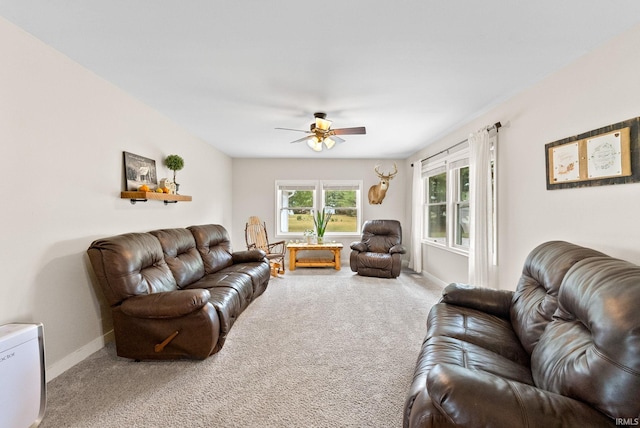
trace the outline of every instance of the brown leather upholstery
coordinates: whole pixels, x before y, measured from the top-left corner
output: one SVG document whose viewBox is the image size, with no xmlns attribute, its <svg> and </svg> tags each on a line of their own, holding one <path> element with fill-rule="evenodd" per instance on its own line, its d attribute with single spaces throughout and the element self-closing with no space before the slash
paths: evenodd
<svg viewBox="0 0 640 428">
<path fill-rule="evenodd" d="M 633 421 L 640 417 L 640 324 L 640 267 L 570 243 L 556 241 L 539 245 L 527 258 L 516 292 L 452 284 L 444 290 L 442 300 L 431 309 L 427 322 L 427 334 L 419 356 L 412 385 L 405 404 L 404 427 L 491 426 L 495 427 L 538 426 L 615 426 L 618 417 Z"/>
<path fill-rule="evenodd" d="M 119 356 L 137 359 L 205 358 L 221 349 L 234 322 L 248 305 L 266 289 L 270 276 L 270 269 L 264 253 L 258 250 L 232 253 L 227 231 L 221 225 L 205 225 L 183 228 L 157 230 L 146 233 L 131 233 L 93 241 L 87 252 L 99 283 L 112 310 L 117 352 Z M 155 346 L 167 341 L 159 351 Z"/>
<path fill-rule="evenodd" d="M 406 251 L 402 245 L 402 231 L 400 222 L 396 220 L 372 220 L 364 223 L 361 241 L 351 243 L 350 267 L 352 271 L 364 276 L 368 276 L 388 278 L 395 278 L 399 276 L 401 269 L 401 257 Z"/>
</svg>

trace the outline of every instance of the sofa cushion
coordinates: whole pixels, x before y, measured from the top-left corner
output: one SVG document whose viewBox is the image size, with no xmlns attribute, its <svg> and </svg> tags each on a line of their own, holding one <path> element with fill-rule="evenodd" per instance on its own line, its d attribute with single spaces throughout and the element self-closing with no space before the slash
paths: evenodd
<svg viewBox="0 0 640 428">
<path fill-rule="evenodd" d="M 605 255 L 597 251 L 561 241 L 551 241 L 538 246 L 526 258 L 522 274 L 516 289 L 513 299 L 510 314 L 514 330 L 518 336 L 524 348 L 528 353 L 532 352 L 545 328 L 551 322 L 553 314 L 557 308 L 557 296 L 562 281 L 566 273 L 576 262 L 589 257 L 599 257 Z"/>
<path fill-rule="evenodd" d="M 226 229 L 220 225 L 209 224 L 209 225 L 190 226 L 186 229 L 189 229 L 193 235 L 196 242 L 196 246 L 203 260 L 206 274 L 213 273 L 233 264 L 232 252 L 229 235 Z"/>
<path fill-rule="evenodd" d="M 133 296 L 169 291 L 177 290 L 177 284 L 165 260 L 162 248 L 159 242 L 153 235 L 146 233 L 129 233 L 112 237 L 97 240 L 92 243 L 87 251 L 95 273 L 102 286 L 106 297 L 110 305 L 114 306 L 126 299 Z"/>
<path fill-rule="evenodd" d="M 548 326 L 532 356 L 532 369 L 535 382 L 539 387 L 589 403 L 612 418 L 637 418 L 640 414 L 640 326 L 640 312 L 637 307 L 640 300 L 640 267 L 624 261 L 610 258 L 590 258 L 577 263 L 567 274 L 558 297 L 559 307 L 554 316 L 554 321 Z"/>
<path fill-rule="evenodd" d="M 526 367 L 530 366 L 530 356 L 522 347 L 509 321 L 503 318 L 474 309 L 447 304 L 440 303 L 433 306 L 429 313 L 427 325 L 427 337 L 444 336 L 453 338 L 479 346 Z"/>
<path fill-rule="evenodd" d="M 149 232 L 156 237 L 159 241 L 163 250 L 165 260 L 177 282 L 178 287 L 183 288 L 192 283 L 200 279 L 204 276 L 204 264 L 196 247 L 195 239 L 189 230 L 182 228 L 168 229 L 157 230 Z"/>
<path fill-rule="evenodd" d="M 269 264 L 263 261 L 261 262 L 251 262 L 239 263 L 222 269 L 219 273 L 227 274 L 229 273 L 246 275 L 249 279 L 252 285 L 253 300 L 264 292 L 270 278 L 270 271 Z"/>
<path fill-rule="evenodd" d="M 207 275 L 200 280 L 188 286 L 187 289 L 192 289 L 199 288 L 210 289 L 218 287 L 226 287 L 234 290 L 237 292 L 240 304 L 241 311 L 245 309 L 253 299 L 253 288 L 251 280 L 248 276 L 241 273 L 229 272 L 219 272 Z"/>
<path fill-rule="evenodd" d="M 241 296 L 236 290 L 230 287 L 220 286 L 209 288 L 210 296 L 209 301 L 216 310 L 220 324 L 220 329 L 218 342 L 216 350 L 221 349 L 226 341 L 226 338 L 236 320 L 241 314 L 243 307 Z"/>
<path fill-rule="evenodd" d="M 508 379 L 532 385 L 534 384 L 529 367 L 518 363 L 480 346 L 459 339 L 443 336 L 434 336 L 427 339 L 424 343 L 419 362 L 421 370 L 429 371 L 434 365 L 445 363 L 476 370 L 481 370 Z"/>
<path fill-rule="evenodd" d="M 591 407 L 579 401 L 555 394 L 550 394 L 534 386 L 508 380 L 500 376 L 493 375 L 480 371 L 468 370 L 454 365 L 440 364 L 435 366 L 429 374 L 427 386 L 431 400 L 448 422 L 445 426 L 474 427 L 605 427 L 611 425 L 611 421 Z"/>
</svg>

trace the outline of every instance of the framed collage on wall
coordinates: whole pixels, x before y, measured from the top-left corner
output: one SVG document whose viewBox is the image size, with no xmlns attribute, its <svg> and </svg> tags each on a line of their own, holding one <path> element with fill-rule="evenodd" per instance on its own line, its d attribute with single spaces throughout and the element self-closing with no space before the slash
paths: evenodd
<svg viewBox="0 0 640 428">
<path fill-rule="evenodd" d="M 635 118 L 582 134 L 556 141 L 545 145 L 547 190 L 591 186 L 595 186 L 630 183 L 640 181 L 640 168 L 639 128 L 640 118 Z"/>
</svg>

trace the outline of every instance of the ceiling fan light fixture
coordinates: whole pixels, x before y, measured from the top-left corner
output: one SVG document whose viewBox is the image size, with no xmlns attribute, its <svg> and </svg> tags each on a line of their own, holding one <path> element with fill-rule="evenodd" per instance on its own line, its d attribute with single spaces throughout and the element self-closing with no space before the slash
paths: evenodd
<svg viewBox="0 0 640 428">
<path fill-rule="evenodd" d="M 313 137 L 307 141 L 307 145 L 313 150 L 317 152 L 323 151 L 322 150 L 322 143 L 317 137 Z"/>
<path fill-rule="evenodd" d="M 327 149 L 332 149 L 336 143 L 336 141 L 335 141 L 329 137 L 326 137 L 323 141 Z"/>
<path fill-rule="evenodd" d="M 364 126 L 356 127 L 333 129 L 331 127 L 332 121 L 326 119 L 326 113 L 320 112 L 314 113 L 315 121 L 311 123 L 309 131 L 299 129 L 285 128 L 275 128 L 278 129 L 302 132 L 308 135 L 291 142 L 294 143 L 306 142 L 309 148 L 316 152 L 321 152 L 324 145 L 328 151 L 333 148 L 336 144 L 346 142 L 340 135 L 361 135 L 366 134 L 366 130 Z"/>
</svg>

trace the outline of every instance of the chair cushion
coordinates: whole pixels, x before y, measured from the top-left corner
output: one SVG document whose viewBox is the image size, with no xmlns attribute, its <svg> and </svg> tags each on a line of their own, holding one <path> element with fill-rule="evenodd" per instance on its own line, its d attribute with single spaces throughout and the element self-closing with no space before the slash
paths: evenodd
<svg viewBox="0 0 640 428">
<path fill-rule="evenodd" d="M 357 255 L 357 261 L 359 269 L 364 268 L 374 269 L 391 270 L 393 261 L 390 253 L 365 252 Z"/>
<path fill-rule="evenodd" d="M 400 223 L 396 220 L 372 220 L 365 222 L 363 229 L 362 242 L 366 245 L 369 252 L 382 253 L 388 253 L 390 248 L 397 244 L 401 244 L 402 233 Z"/>
</svg>

